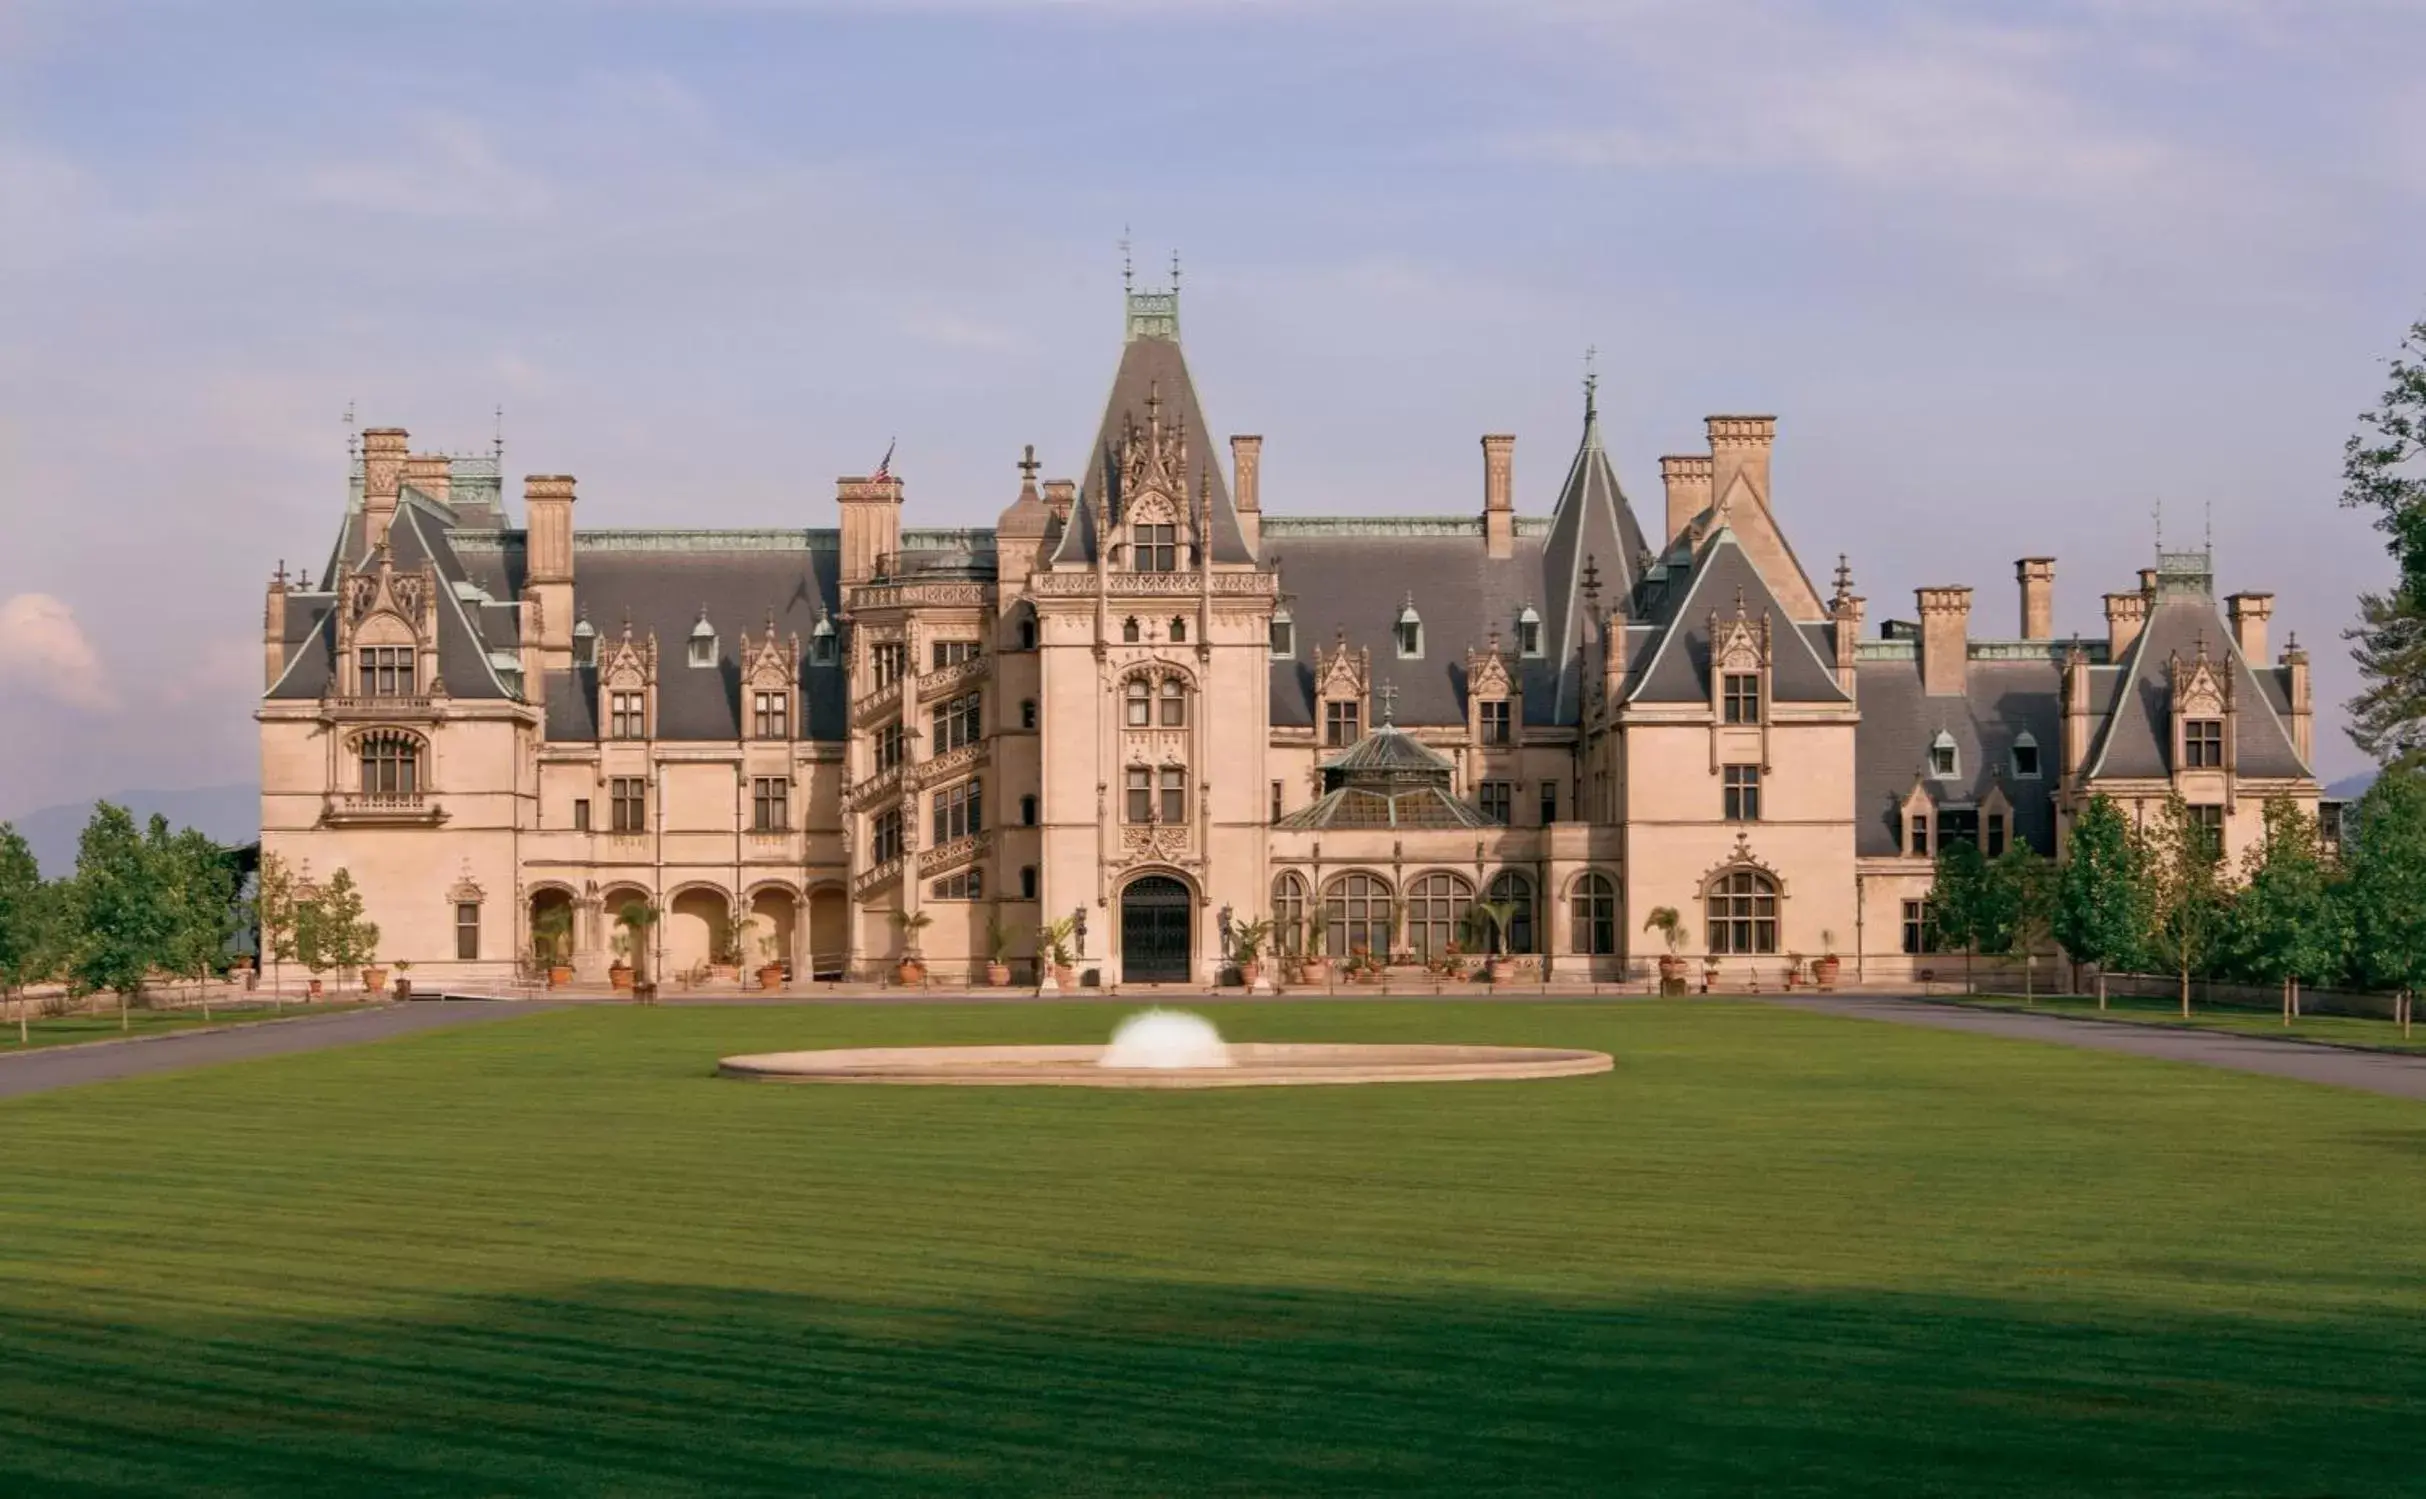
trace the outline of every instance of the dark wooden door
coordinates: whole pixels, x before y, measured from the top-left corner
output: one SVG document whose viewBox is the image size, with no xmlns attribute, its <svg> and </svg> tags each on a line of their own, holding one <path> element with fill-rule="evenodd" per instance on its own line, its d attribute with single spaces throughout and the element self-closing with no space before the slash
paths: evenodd
<svg viewBox="0 0 2426 1499">
<path fill-rule="evenodd" d="M 1181 882 L 1164 876 L 1147 876 L 1130 884 L 1122 894 L 1122 976 L 1124 983 L 1185 982 L 1191 978 L 1192 897 Z"/>
</svg>

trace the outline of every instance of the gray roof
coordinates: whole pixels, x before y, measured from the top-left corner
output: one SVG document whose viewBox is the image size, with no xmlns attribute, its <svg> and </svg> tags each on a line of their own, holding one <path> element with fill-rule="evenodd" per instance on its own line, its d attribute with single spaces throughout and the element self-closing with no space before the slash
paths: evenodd
<svg viewBox="0 0 2426 1499">
<path fill-rule="evenodd" d="M 2089 766 L 2095 776 L 2158 779 L 2171 775 L 2170 659 L 2195 660 L 2203 642 L 2211 660 L 2232 672 L 2237 709 L 2234 752 L 2237 774 L 2255 777 L 2303 778 L 2310 775 L 2274 706 L 2281 687 L 2271 693 L 2239 653 L 2212 597 L 2193 592 L 2162 593 L 2152 602 L 2149 617 L 2115 675 L 2118 690 L 2113 707 L 2089 752 Z"/>
<path fill-rule="evenodd" d="M 1314 723 L 1314 655 L 1342 640 L 1372 652 L 1372 687 L 1388 683 L 1398 689 L 1394 718 L 1402 724 L 1437 726 L 1465 723 L 1466 651 L 1487 646 L 1495 631 L 1523 691 L 1526 724 L 1558 723 L 1553 660 L 1515 658 L 1517 617 L 1528 603 L 1546 615 L 1542 539 L 1519 530 L 1510 559 L 1488 558 L 1478 522 L 1412 525 L 1387 519 L 1360 521 L 1326 519 L 1310 523 L 1306 531 L 1267 522 L 1263 542 L 1265 561 L 1279 573 L 1283 605 L 1294 623 L 1295 656 L 1271 662 L 1270 714 L 1276 726 Z M 1401 608 L 1411 599 L 1423 626 L 1423 658 L 1399 659 L 1392 632 Z"/>
<path fill-rule="evenodd" d="M 1856 664 L 1860 718 L 1855 737 L 1855 844 L 1857 855 L 1892 855 L 1902 850 L 1901 806 L 1918 779 L 1938 805 L 1974 803 L 2000 784 L 2014 811 L 2013 835 L 2045 854 L 2055 851 L 2054 807 L 2061 726 L 2060 668 L 2052 654 L 2046 661 L 1972 661 L 1962 697 L 1925 695 L 1917 658 L 1865 659 Z M 1955 743 L 1957 775 L 1948 781 L 1927 778 L 1927 753 L 1941 731 Z M 2027 780 L 2012 775 L 2012 750 L 2026 732 L 2039 751 L 2039 776 Z"/>
<path fill-rule="evenodd" d="M 412 492 L 401 501 L 388 534 L 390 560 L 400 572 L 429 563 L 438 577 L 438 670 L 449 696 L 460 699 L 505 699 L 517 696 L 517 686 L 490 661 L 490 651 L 515 651 L 519 641 L 519 613 L 512 597 L 466 600 L 455 586 L 468 581 L 487 592 L 485 584 L 471 577 L 451 544 L 450 512 Z M 284 673 L 265 695 L 274 700 L 317 700 L 334 680 L 334 594 L 290 594 L 287 637 L 297 647 Z M 366 554 L 366 535 L 357 516 L 346 517 L 325 580 L 333 580 L 343 564 L 359 568 L 375 563 Z"/>
<path fill-rule="evenodd" d="M 1592 569 L 1603 609 L 1632 600 L 1641 574 L 1640 559 L 1647 553 L 1642 532 L 1603 446 L 1594 397 L 1588 386 L 1583 434 L 1552 516 L 1542 564 L 1550 596 L 1544 602 L 1549 653 L 1560 666 L 1551 722 L 1572 722 L 1580 715 L 1582 699 L 1581 666 L 1576 653 L 1586 641 L 1591 609 L 1583 588 L 1587 565 Z"/>
<path fill-rule="evenodd" d="M 1646 589 L 1646 623 L 1652 627 L 1648 647 L 1635 641 L 1636 629 L 1628 629 L 1629 673 L 1624 693 L 1627 702 L 1664 703 L 1706 702 L 1711 698 L 1712 612 L 1724 626 L 1739 606 L 1755 621 L 1767 615 L 1772 627 L 1771 693 L 1774 701 L 1840 703 L 1847 699 L 1836 678 L 1829 626 L 1805 627 L 1790 623 L 1786 610 L 1730 528 L 1720 527 L 1706 538 L 1687 575 L 1679 577 L 1679 563 L 1669 562 L 1664 577 Z"/>
<path fill-rule="evenodd" d="M 1099 497 L 1108 498 L 1115 523 L 1122 513 L 1118 468 L 1124 437 L 1131 426 L 1146 426 L 1149 398 L 1159 398 L 1164 425 L 1178 424 L 1186 440 L 1190 475 L 1201 473 L 1210 484 L 1212 560 L 1228 563 L 1252 562 L 1241 532 L 1216 441 L 1206 421 L 1176 335 L 1132 331 L 1124 345 L 1094 445 L 1088 452 L 1075 513 L 1079 522 L 1066 528 L 1053 556 L 1060 563 L 1093 563 L 1099 543 L 1093 522 L 1093 508 Z M 1178 498 L 1193 506 L 1194 492 Z"/>
<path fill-rule="evenodd" d="M 1329 780 L 1361 784 L 1379 780 L 1419 779 L 1446 782 L 1454 773 L 1454 763 L 1390 722 L 1385 722 L 1321 764 Z"/>
</svg>

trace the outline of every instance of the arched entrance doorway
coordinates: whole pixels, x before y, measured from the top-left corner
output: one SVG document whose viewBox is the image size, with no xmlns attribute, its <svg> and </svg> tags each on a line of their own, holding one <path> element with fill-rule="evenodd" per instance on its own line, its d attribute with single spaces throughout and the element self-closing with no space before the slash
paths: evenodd
<svg viewBox="0 0 2426 1499">
<path fill-rule="evenodd" d="M 827 887 L 813 891 L 809 898 L 810 973 L 817 979 L 838 979 L 844 976 L 848 949 L 848 906 L 843 892 L 840 888 Z"/>
<path fill-rule="evenodd" d="M 1192 975 L 1192 895 L 1183 883 L 1167 876 L 1148 875 L 1131 882 L 1121 893 L 1121 975 L 1124 983 L 1187 982 Z"/>
</svg>

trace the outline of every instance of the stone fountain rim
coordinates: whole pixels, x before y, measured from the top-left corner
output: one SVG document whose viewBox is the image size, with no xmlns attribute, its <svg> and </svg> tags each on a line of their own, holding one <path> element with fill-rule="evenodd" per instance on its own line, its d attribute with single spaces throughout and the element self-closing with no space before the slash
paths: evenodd
<svg viewBox="0 0 2426 1499">
<path fill-rule="evenodd" d="M 948 1086 L 1055 1086 L 1118 1089 L 1183 1089 L 1331 1084 L 1520 1080 L 1589 1075 L 1611 1070 L 1615 1063 L 1608 1053 L 1580 1049 L 1446 1044 L 1266 1043 L 1230 1043 L 1230 1066 L 1198 1068 L 1107 1068 L 1098 1064 L 1106 1046 L 989 1046 L 831 1049 L 743 1055 L 721 1058 L 717 1073 L 728 1078 L 765 1082 Z"/>
</svg>

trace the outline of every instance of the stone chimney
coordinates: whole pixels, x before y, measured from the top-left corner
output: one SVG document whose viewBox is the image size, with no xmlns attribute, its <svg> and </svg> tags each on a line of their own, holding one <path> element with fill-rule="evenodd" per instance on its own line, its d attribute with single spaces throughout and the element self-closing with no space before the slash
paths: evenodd
<svg viewBox="0 0 2426 1499">
<path fill-rule="evenodd" d="M 2053 636 L 2053 589 L 2055 562 L 2053 558 L 2032 557 L 2016 560 L 2016 573 L 2019 590 L 2020 624 L 2021 638 L 2028 640 L 2047 640 Z"/>
<path fill-rule="evenodd" d="M 1920 616 L 1921 638 L 1920 644 L 1921 672 L 1926 695 L 1961 695 L 1967 686 L 1968 619 L 1973 591 L 1967 585 L 1916 588 L 1916 604 Z"/>
<path fill-rule="evenodd" d="M 571 668 L 575 573 L 573 555 L 575 480 L 571 475 L 527 475 L 524 481 L 526 540 L 526 630 L 535 611 L 541 668 L 559 670 Z"/>
<path fill-rule="evenodd" d="M 1068 479 L 1046 480 L 1043 487 L 1044 503 L 1055 519 L 1066 526 L 1074 506 L 1077 489 L 1077 481 Z"/>
<path fill-rule="evenodd" d="M 2289 706 L 2290 727 L 2296 750 L 2304 763 L 2312 761 L 2313 709 L 2309 654 L 2298 645 L 2295 633 L 2287 643 L 2281 662 L 2287 677 L 2286 689 Z"/>
<path fill-rule="evenodd" d="M 2086 761 L 2094 722 L 2091 716 L 2089 658 L 2076 636 L 2066 651 L 2060 685 L 2062 735 L 2058 773 L 2067 780 L 2077 774 Z"/>
<path fill-rule="evenodd" d="M 841 515 L 840 581 L 845 589 L 865 583 L 875 576 L 881 560 L 898 551 L 903 484 L 897 476 L 878 479 L 845 477 L 837 480 L 837 500 Z"/>
<path fill-rule="evenodd" d="M 287 596 L 287 576 L 282 562 L 268 586 L 265 607 L 264 632 L 265 665 L 264 688 L 274 685 L 283 673 L 285 664 L 284 640 Z"/>
<path fill-rule="evenodd" d="M 2154 568 L 2143 568 L 2138 571 L 2139 590 L 2145 598 L 2154 599 L 2158 590 L 2158 570 Z"/>
<path fill-rule="evenodd" d="M 1484 523 L 1487 557 L 1503 560 L 1513 555 L 1514 521 L 1512 498 L 1512 463 L 1514 436 L 1509 434 L 1486 434 L 1481 439 L 1485 460 L 1485 500 Z"/>
<path fill-rule="evenodd" d="M 1849 593 L 1841 593 L 1830 603 L 1834 625 L 1834 662 L 1840 689 L 1850 696 L 1854 694 L 1856 685 L 1858 644 L 1864 619 L 1866 599 Z"/>
<path fill-rule="evenodd" d="M 1259 435 L 1235 435 L 1230 439 L 1233 461 L 1232 489 L 1235 509 L 1243 540 L 1251 553 L 1258 552 L 1260 544 L 1260 454 L 1263 438 Z"/>
<path fill-rule="evenodd" d="M 427 497 L 443 504 L 449 502 L 451 485 L 451 460 L 443 454 L 435 455 L 413 455 L 407 458 L 403 471 L 403 482 Z"/>
<path fill-rule="evenodd" d="M 2235 642 L 2243 658 L 2254 667 L 2261 667 L 2268 659 L 2268 624 L 2273 608 L 2273 594 L 2244 592 L 2229 596 L 2226 600 L 2229 620 Z"/>
<path fill-rule="evenodd" d="M 2108 662 L 2119 663 L 2138 636 L 2146 620 L 2150 596 L 2144 592 L 2104 594 L 2104 605 L 2109 634 Z"/>
<path fill-rule="evenodd" d="M 1705 418 L 1711 453 L 1710 495 L 1713 504 L 1730 504 L 1739 479 L 1765 511 L 1770 507 L 1770 464 L 1777 420 L 1772 416 L 1741 416 L 1715 415 Z"/>
<path fill-rule="evenodd" d="M 1666 494 L 1666 530 L 1663 548 L 1673 545 L 1700 513 L 1709 507 L 1712 497 L 1713 459 L 1707 455 L 1670 455 L 1659 460 Z"/>
<path fill-rule="evenodd" d="M 409 442 L 407 430 L 400 428 L 367 428 L 362 435 L 362 453 L 364 468 L 364 491 L 365 533 L 368 547 L 384 545 L 396 511 Z"/>
</svg>

